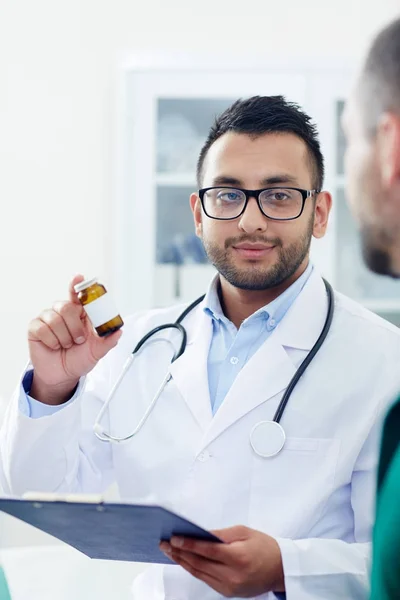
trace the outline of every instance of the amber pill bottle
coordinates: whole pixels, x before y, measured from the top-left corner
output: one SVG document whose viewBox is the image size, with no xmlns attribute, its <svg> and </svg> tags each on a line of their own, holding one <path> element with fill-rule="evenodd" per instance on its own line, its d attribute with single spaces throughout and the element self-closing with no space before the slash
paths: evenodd
<svg viewBox="0 0 400 600">
<path fill-rule="evenodd" d="M 104 285 L 100 284 L 96 278 L 81 282 L 75 285 L 74 288 L 80 302 L 84 308 L 87 315 L 97 333 L 101 337 L 106 336 L 116 331 L 122 327 L 124 323 Z"/>
</svg>

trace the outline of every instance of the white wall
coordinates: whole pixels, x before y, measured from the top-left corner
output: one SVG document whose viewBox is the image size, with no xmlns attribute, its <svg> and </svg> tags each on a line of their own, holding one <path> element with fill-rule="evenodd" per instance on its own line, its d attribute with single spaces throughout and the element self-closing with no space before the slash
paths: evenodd
<svg viewBox="0 0 400 600">
<path fill-rule="evenodd" d="M 29 319 L 55 299 L 64 297 L 69 278 L 77 271 L 111 280 L 112 264 L 112 211 L 114 202 L 115 102 L 116 67 L 127 57 L 143 52 L 168 51 L 189 52 L 258 53 L 268 55 L 332 61 L 336 57 L 351 64 L 359 58 L 377 28 L 400 13 L 399 0 L 287 0 L 283 2 L 260 0 L 148 0 L 142 3 L 120 0 L 0 0 L 0 260 L 1 294 L 0 397 L 6 397 L 11 391 L 26 357 L 25 331 Z"/>
</svg>

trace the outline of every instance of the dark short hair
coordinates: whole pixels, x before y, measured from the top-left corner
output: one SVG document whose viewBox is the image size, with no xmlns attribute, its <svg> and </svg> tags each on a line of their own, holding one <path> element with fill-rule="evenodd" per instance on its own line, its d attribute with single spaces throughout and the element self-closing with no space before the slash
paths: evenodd
<svg viewBox="0 0 400 600">
<path fill-rule="evenodd" d="M 379 117 L 384 111 L 393 111 L 400 114 L 400 18 L 391 23 L 379 33 L 372 44 L 366 59 L 361 75 L 358 93 L 360 97 L 363 117 L 368 133 L 373 134 L 375 133 Z"/>
<path fill-rule="evenodd" d="M 316 125 L 312 123 L 311 118 L 295 103 L 287 101 L 283 96 L 255 96 L 248 99 L 237 101 L 221 114 L 216 120 L 210 131 L 205 143 L 200 153 L 197 165 L 197 177 L 199 188 L 201 184 L 203 167 L 208 150 L 215 141 L 227 132 L 233 132 L 256 137 L 269 133 L 290 133 L 296 135 L 304 141 L 308 149 L 313 176 L 313 186 L 318 190 L 322 190 L 324 175 L 324 160 L 320 148 Z"/>
</svg>

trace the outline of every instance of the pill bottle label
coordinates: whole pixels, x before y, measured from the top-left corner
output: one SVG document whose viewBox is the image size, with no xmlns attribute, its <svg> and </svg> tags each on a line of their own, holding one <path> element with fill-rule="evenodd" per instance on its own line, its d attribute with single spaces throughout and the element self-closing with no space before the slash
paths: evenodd
<svg viewBox="0 0 400 600">
<path fill-rule="evenodd" d="M 84 308 L 92 324 L 95 328 L 100 326 L 104 324 L 118 316 L 118 311 L 110 295 L 107 292 L 100 297 L 90 303 L 85 305 Z"/>
</svg>

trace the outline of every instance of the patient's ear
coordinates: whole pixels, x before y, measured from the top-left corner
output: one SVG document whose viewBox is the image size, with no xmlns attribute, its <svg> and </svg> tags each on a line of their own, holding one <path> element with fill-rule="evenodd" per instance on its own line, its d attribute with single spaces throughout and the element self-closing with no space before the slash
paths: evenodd
<svg viewBox="0 0 400 600">
<path fill-rule="evenodd" d="M 376 143 L 378 167 L 380 171 L 382 188 L 386 192 L 400 192 L 400 116 L 390 112 L 386 112 L 380 117 L 377 127 Z"/>
</svg>

